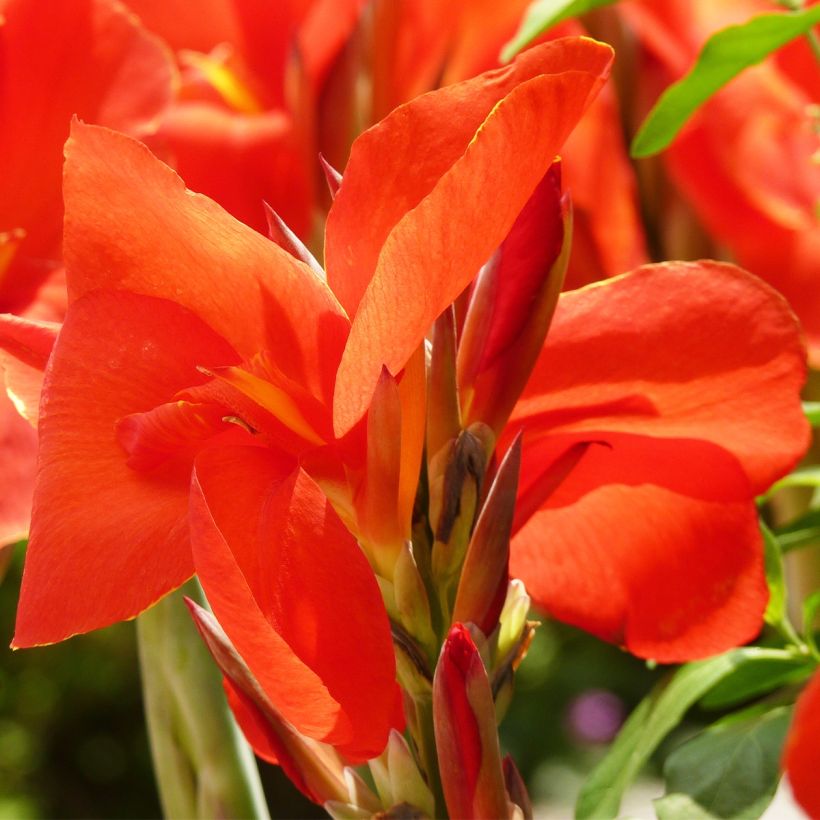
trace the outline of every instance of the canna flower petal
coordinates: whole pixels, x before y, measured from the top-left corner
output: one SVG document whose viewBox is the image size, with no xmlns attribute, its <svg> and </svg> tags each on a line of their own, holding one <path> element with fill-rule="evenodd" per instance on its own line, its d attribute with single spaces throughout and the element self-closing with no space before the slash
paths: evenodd
<svg viewBox="0 0 820 820">
<path fill-rule="evenodd" d="M 805 375 L 805 353 L 793 315 L 766 285 L 732 266 L 700 262 L 648 266 L 629 275 L 563 295 L 542 355 L 503 437 L 525 430 L 521 484 L 511 559 L 511 573 L 523 579 L 534 600 L 557 617 L 625 646 L 638 655 L 672 662 L 710 655 L 750 638 L 759 630 L 767 596 L 762 569 L 762 550 L 753 497 L 791 469 L 807 447 L 808 429 L 798 402 Z"/>
<path fill-rule="evenodd" d="M 121 292 L 95 291 L 71 305 L 46 373 L 43 407 L 39 423 L 40 452 L 31 528 L 13 646 L 22 647 L 56 641 L 136 615 L 193 574 L 186 522 L 192 454 L 170 459 L 146 474 L 127 467 L 127 454 L 113 434 L 116 423 L 134 412 L 146 412 L 171 400 L 179 390 L 206 380 L 196 367 L 202 362 L 236 362 L 237 352 L 190 311 L 170 301 Z M 88 593 L 89 577 L 94 579 L 94 595 Z"/>
<path fill-rule="evenodd" d="M 266 348 L 283 373 L 321 399 L 329 399 L 349 322 L 329 289 L 310 269 L 269 240 L 232 218 L 212 200 L 187 192 L 181 179 L 137 142 L 108 130 L 75 123 L 68 143 L 64 190 L 67 210 L 65 240 L 69 295 L 72 300 L 99 286 L 170 299 L 198 315 L 247 359 Z M 202 365 L 227 363 L 201 360 Z"/>
<path fill-rule="evenodd" d="M 421 97 L 396 111 L 357 140 L 340 189 L 328 219 L 326 242 L 328 281 L 354 321 L 337 377 L 334 404 L 334 427 L 338 436 L 346 433 L 363 415 L 384 364 L 394 376 L 404 365 L 437 315 L 460 293 L 503 240 L 570 131 L 600 87 L 611 63 L 611 50 L 590 40 L 576 39 L 547 44 L 524 53 L 511 66 Z M 474 206 L 492 196 L 493 208 Z M 547 120 L 540 118 L 544 110 L 553 112 Z M 446 130 L 436 125 L 446 118 Z"/>
<path fill-rule="evenodd" d="M 820 745 L 820 673 L 816 672 L 798 700 L 789 734 L 786 741 L 783 758 L 783 764 L 796 800 L 811 817 L 820 817 L 820 784 L 817 777 L 817 758 Z"/>
<path fill-rule="evenodd" d="M 202 452 L 196 462 L 191 507 L 192 542 L 196 569 L 216 617 L 279 714 L 303 734 L 335 746 L 358 761 L 380 754 L 395 723 L 399 699 L 390 631 L 379 589 L 364 555 L 317 485 L 289 459 L 265 448 L 231 446 Z"/>
<path fill-rule="evenodd" d="M 0 233 L 22 228 L 26 235 L 5 274 L 0 263 L 0 310 L 20 312 L 33 300 L 38 287 L 59 264 L 62 209 L 60 190 L 62 151 L 72 114 L 140 136 L 154 128 L 158 117 L 170 100 L 174 67 L 161 43 L 142 28 L 120 4 L 111 0 L 6 0 L 1 4 L 3 21 L 0 31 L 0 121 L 15 124 L 0 131 Z"/>
</svg>

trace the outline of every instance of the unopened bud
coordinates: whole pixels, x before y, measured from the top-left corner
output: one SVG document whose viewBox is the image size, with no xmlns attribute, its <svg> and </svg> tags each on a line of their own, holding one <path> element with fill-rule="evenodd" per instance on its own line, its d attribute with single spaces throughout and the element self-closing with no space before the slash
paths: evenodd
<svg viewBox="0 0 820 820">
<path fill-rule="evenodd" d="M 357 781 L 348 774 L 342 757 L 332 746 L 304 736 L 279 714 L 244 661 L 238 653 L 213 615 L 186 597 L 186 602 L 196 625 L 215 661 L 224 675 L 230 702 L 240 726 L 246 734 L 263 737 L 265 745 L 290 779 L 304 795 L 320 806 L 330 801 L 346 804 L 354 797 L 359 807 L 371 813 L 377 809 L 379 804 L 376 797 L 361 780 Z"/>
<path fill-rule="evenodd" d="M 521 457 L 521 439 L 519 435 L 514 441 L 500 465 L 481 511 L 469 544 L 459 583 L 453 614 L 454 621 L 475 623 L 487 636 L 495 629 L 504 603 L 508 584 L 509 544 L 514 514 Z"/>
<path fill-rule="evenodd" d="M 495 255 L 481 270 L 474 286 L 458 352 L 457 375 L 464 424 L 481 421 L 487 424 L 498 434 L 506 422 L 513 407 L 525 385 L 545 339 L 561 290 L 569 256 L 571 233 L 571 209 L 567 198 L 561 195 L 560 163 L 556 162 L 542 179 Z"/>
<path fill-rule="evenodd" d="M 433 694 L 434 726 L 442 784 L 449 816 L 459 818 L 508 818 L 510 811 L 503 776 L 492 692 L 486 671 L 478 651 L 467 629 L 460 623 L 452 627 L 444 644 L 434 677 Z"/>
<path fill-rule="evenodd" d="M 488 455 L 488 438 L 492 438 L 490 431 L 483 425 L 476 425 L 460 434 L 451 447 L 441 480 L 431 487 L 430 511 L 435 540 L 432 555 L 432 570 L 445 616 L 450 611 L 455 594 L 455 588 L 475 521 Z"/>
</svg>

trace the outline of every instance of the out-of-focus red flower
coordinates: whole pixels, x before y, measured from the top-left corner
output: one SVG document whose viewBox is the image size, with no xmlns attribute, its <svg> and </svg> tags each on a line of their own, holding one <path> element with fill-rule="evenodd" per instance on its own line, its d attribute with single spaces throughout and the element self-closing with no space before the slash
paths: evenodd
<svg viewBox="0 0 820 820">
<path fill-rule="evenodd" d="M 208 198 L 190 194 L 176 175 L 140 144 L 106 129 L 76 124 L 67 147 L 65 249 L 70 305 L 46 372 L 40 427 L 39 473 L 15 639 L 16 647 L 54 641 L 137 614 L 198 570 L 215 614 L 275 707 L 298 731 L 361 759 L 379 752 L 398 717 L 389 627 L 374 575 L 341 521 L 359 537 L 372 564 L 390 581 L 393 540 L 408 536 L 424 431 L 423 341 L 432 320 L 461 293 L 506 234 L 608 71 L 612 51 L 592 41 L 570 39 L 535 48 L 505 69 L 425 97 L 398 110 L 358 140 L 327 226 L 327 276 L 239 222 Z M 531 127 L 541 109 L 554 112 L 546 126 Z M 472 207 L 490 189 L 494 208 Z M 89 573 L 95 578 L 94 596 L 86 594 Z M 281 550 L 269 549 L 275 531 Z"/>
<path fill-rule="evenodd" d="M 62 218 L 61 175 L 64 145 L 72 115 L 141 137 L 150 133 L 171 96 L 173 68 L 163 46 L 114 0 L 0 0 L 0 118 L 4 125 L 0 132 L 0 313 L 22 314 L 35 320 L 61 320 L 66 306 L 65 281 L 61 250 Z M 5 385 L 14 402 L 4 394 L 0 400 L 0 460 L 3 466 L 0 488 L 0 545 L 24 536 L 28 529 L 36 458 L 36 433 L 14 410 L 26 407 L 24 414 L 32 423 L 36 414 L 38 387 L 48 351 L 38 342 L 37 364 L 27 358 L 26 386 L 22 392 L 18 373 L 5 372 Z M 18 322 L 10 336 L 5 323 L 0 330 L 0 346 L 26 358 Z M 0 355 L 0 375 L 8 359 Z"/>
<path fill-rule="evenodd" d="M 783 766 L 787 774 L 795 799 L 812 818 L 820 817 L 820 783 L 817 776 L 817 763 L 820 752 L 820 674 L 815 673 L 798 700 L 783 754 Z"/>
<path fill-rule="evenodd" d="M 713 97 L 699 111 L 665 154 L 666 164 L 674 183 L 695 210 L 709 234 L 743 266 L 766 280 L 788 298 L 806 330 L 811 361 L 817 361 L 820 348 L 820 285 L 816 276 L 820 254 L 820 223 L 816 211 L 820 188 L 820 168 L 815 160 L 820 146 L 813 109 L 820 86 L 820 72 L 803 38 L 757 66 L 749 68 Z M 621 4 L 623 15 L 638 33 L 643 50 L 641 98 L 637 105 L 645 107 L 670 83 L 680 78 L 691 66 L 707 37 L 727 25 L 744 22 L 757 13 L 772 12 L 772 4 L 761 0 L 730 0 L 716 4 L 707 0 L 632 0 Z"/>
<path fill-rule="evenodd" d="M 136 11 L 149 28 L 162 36 L 175 49 L 182 72 L 182 85 L 178 98 L 165 116 L 157 135 L 148 142 L 154 151 L 176 169 L 192 188 L 213 198 L 237 218 L 264 233 L 266 223 L 262 202 L 267 202 L 301 238 L 308 238 L 313 227 L 317 149 L 313 126 L 315 109 L 329 66 L 350 33 L 363 6 L 363 0 L 209 0 L 204 3 L 128 0 L 128 5 Z"/>
</svg>

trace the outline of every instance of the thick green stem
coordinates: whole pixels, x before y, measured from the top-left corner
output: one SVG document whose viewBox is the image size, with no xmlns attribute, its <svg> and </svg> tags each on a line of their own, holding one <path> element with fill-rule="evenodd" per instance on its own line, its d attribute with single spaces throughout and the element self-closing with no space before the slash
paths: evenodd
<svg viewBox="0 0 820 820">
<path fill-rule="evenodd" d="M 242 737 L 229 710 L 221 684 L 221 674 L 210 656 L 182 600 L 183 593 L 204 606 L 204 597 L 197 581 L 193 580 L 140 616 L 137 622 L 138 647 L 142 674 L 144 704 L 156 777 L 164 814 L 168 818 L 250 818 L 268 820 L 269 816 L 252 752 Z"/>
</svg>

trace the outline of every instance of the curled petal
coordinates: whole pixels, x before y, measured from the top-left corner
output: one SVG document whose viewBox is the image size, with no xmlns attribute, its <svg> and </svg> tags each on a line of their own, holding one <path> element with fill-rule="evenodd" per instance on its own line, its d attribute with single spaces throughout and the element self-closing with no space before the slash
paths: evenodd
<svg viewBox="0 0 820 820">
<path fill-rule="evenodd" d="M 805 451 L 810 433 L 798 399 L 806 374 L 805 351 L 795 318 L 782 298 L 761 281 L 733 266 L 715 262 L 672 263 L 643 267 L 631 274 L 565 294 L 560 299 L 547 341 L 505 435 L 525 426 L 529 441 L 538 436 L 567 433 L 595 436 L 605 431 L 710 442 L 733 455 L 749 479 L 752 496 L 792 469 Z"/>
</svg>

